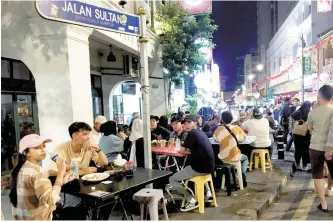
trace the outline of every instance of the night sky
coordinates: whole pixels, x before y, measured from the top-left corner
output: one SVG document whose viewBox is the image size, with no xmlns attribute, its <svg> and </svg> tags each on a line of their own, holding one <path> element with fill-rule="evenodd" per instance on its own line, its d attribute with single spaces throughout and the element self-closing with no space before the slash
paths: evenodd
<svg viewBox="0 0 333 222">
<path fill-rule="evenodd" d="M 221 91 L 235 91 L 237 66 L 239 61 L 236 61 L 236 57 L 243 56 L 248 53 L 250 46 L 257 48 L 257 42 L 256 38 L 257 32 L 257 22 L 256 1 L 233 1 L 235 2 L 228 1 L 213 1 L 213 18 L 219 27 L 214 36 L 214 43 L 217 45 L 213 52 L 214 58 L 214 63 L 218 63 L 220 70 L 220 75 L 229 77 L 226 84 L 227 88 Z"/>
</svg>

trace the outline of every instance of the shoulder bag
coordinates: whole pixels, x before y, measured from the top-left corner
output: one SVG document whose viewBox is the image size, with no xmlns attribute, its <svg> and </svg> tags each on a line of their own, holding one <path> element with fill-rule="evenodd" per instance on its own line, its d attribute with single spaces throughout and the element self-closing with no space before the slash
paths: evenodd
<svg viewBox="0 0 333 222">
<path fill-rule="evenodd" d="M 236 141 L 237 145 L 237 147 L 239 147 L 239 143 L 237 138 L 233 132 L 232 133 L 231 129 L 225 124 L 222 125 L 226 128 Z"/>
<path fill-rule="evenodd" d="M 295 121 L 294 127 L 292 133 L 296 135 L 305 136 L 306 136 L 308 130 L 307 128 L 307 124 L 302 120 L 298 120 L 300 121 Z"/>
</svg>

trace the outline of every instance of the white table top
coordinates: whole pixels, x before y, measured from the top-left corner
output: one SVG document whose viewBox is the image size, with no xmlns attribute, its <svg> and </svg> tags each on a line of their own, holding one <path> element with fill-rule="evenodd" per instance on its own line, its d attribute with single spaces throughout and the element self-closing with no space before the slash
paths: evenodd
<svg viewBox="0 0 333 222">
<path fill-rule="evenodd" d="M 244 139 L 245 140 L 240 143 L 241 145 L 245 145 L 250 144 L 255 141 L 256 137 L 257 136 L 248 136 Z M 215 144 L 219 144 L 217 141 L 212 138 L 210 138 L 210 141 L 213 146 Z"/>
</svg>

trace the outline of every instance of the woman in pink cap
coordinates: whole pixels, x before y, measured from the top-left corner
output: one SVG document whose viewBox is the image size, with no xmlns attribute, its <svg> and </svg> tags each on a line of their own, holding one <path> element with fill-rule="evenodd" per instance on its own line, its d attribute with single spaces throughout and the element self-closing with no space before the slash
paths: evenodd
<svg viewBox="0 0 333 222">
<path fill-rule="evenodd" d="M 19 145 L 19 159 L 18 163 L 13 170 L 11 174 L 12 178 L 11 190 L 9 196 L 12 207 L 12 211 L 13 215 L 16 220 L 52 220 L 52 212 L 56 209 L 55 204 L 60 198 L 59 194 L 62 185 L 68 177 L 66 174 L 66 164 L 64 160 L 58 158 L 56 163 L 58 168 L 58 175 L 53 186 L 44 170 L 40 165 L 41 161 L 45 159 L 46 155 L 46 143 L 50 142 L 53 140 L 40 137 L 39 135 L 31 134 L 21 138 Z"/>
</svg>

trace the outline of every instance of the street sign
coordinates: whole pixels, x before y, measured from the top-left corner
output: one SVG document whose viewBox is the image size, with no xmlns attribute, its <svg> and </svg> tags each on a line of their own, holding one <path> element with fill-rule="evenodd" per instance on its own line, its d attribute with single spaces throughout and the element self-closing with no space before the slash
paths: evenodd
<svg viewBox="0 0 333 222">
<path fill-rule="evenodd" d="M 86 26 L 98 29 L 105 29 L 103 30 L 118 32 L 131 35 L 140 36 L 140 18 L 137 16 L 104 8 L 99 7 L 81 2 L 77 1 L 54 1 L 36 0 L 36 7 L 39 14 L 43 17 L 47 19 L 63 22 L 79 25 Z"/>
<path fill-rule="evenodd" d="M 307 57 L 305 57 L 304 60 L 304 73 L 305 75 L 309 75 L 312 74 L 311 63 L 311 56 Z"/>
</svg>

